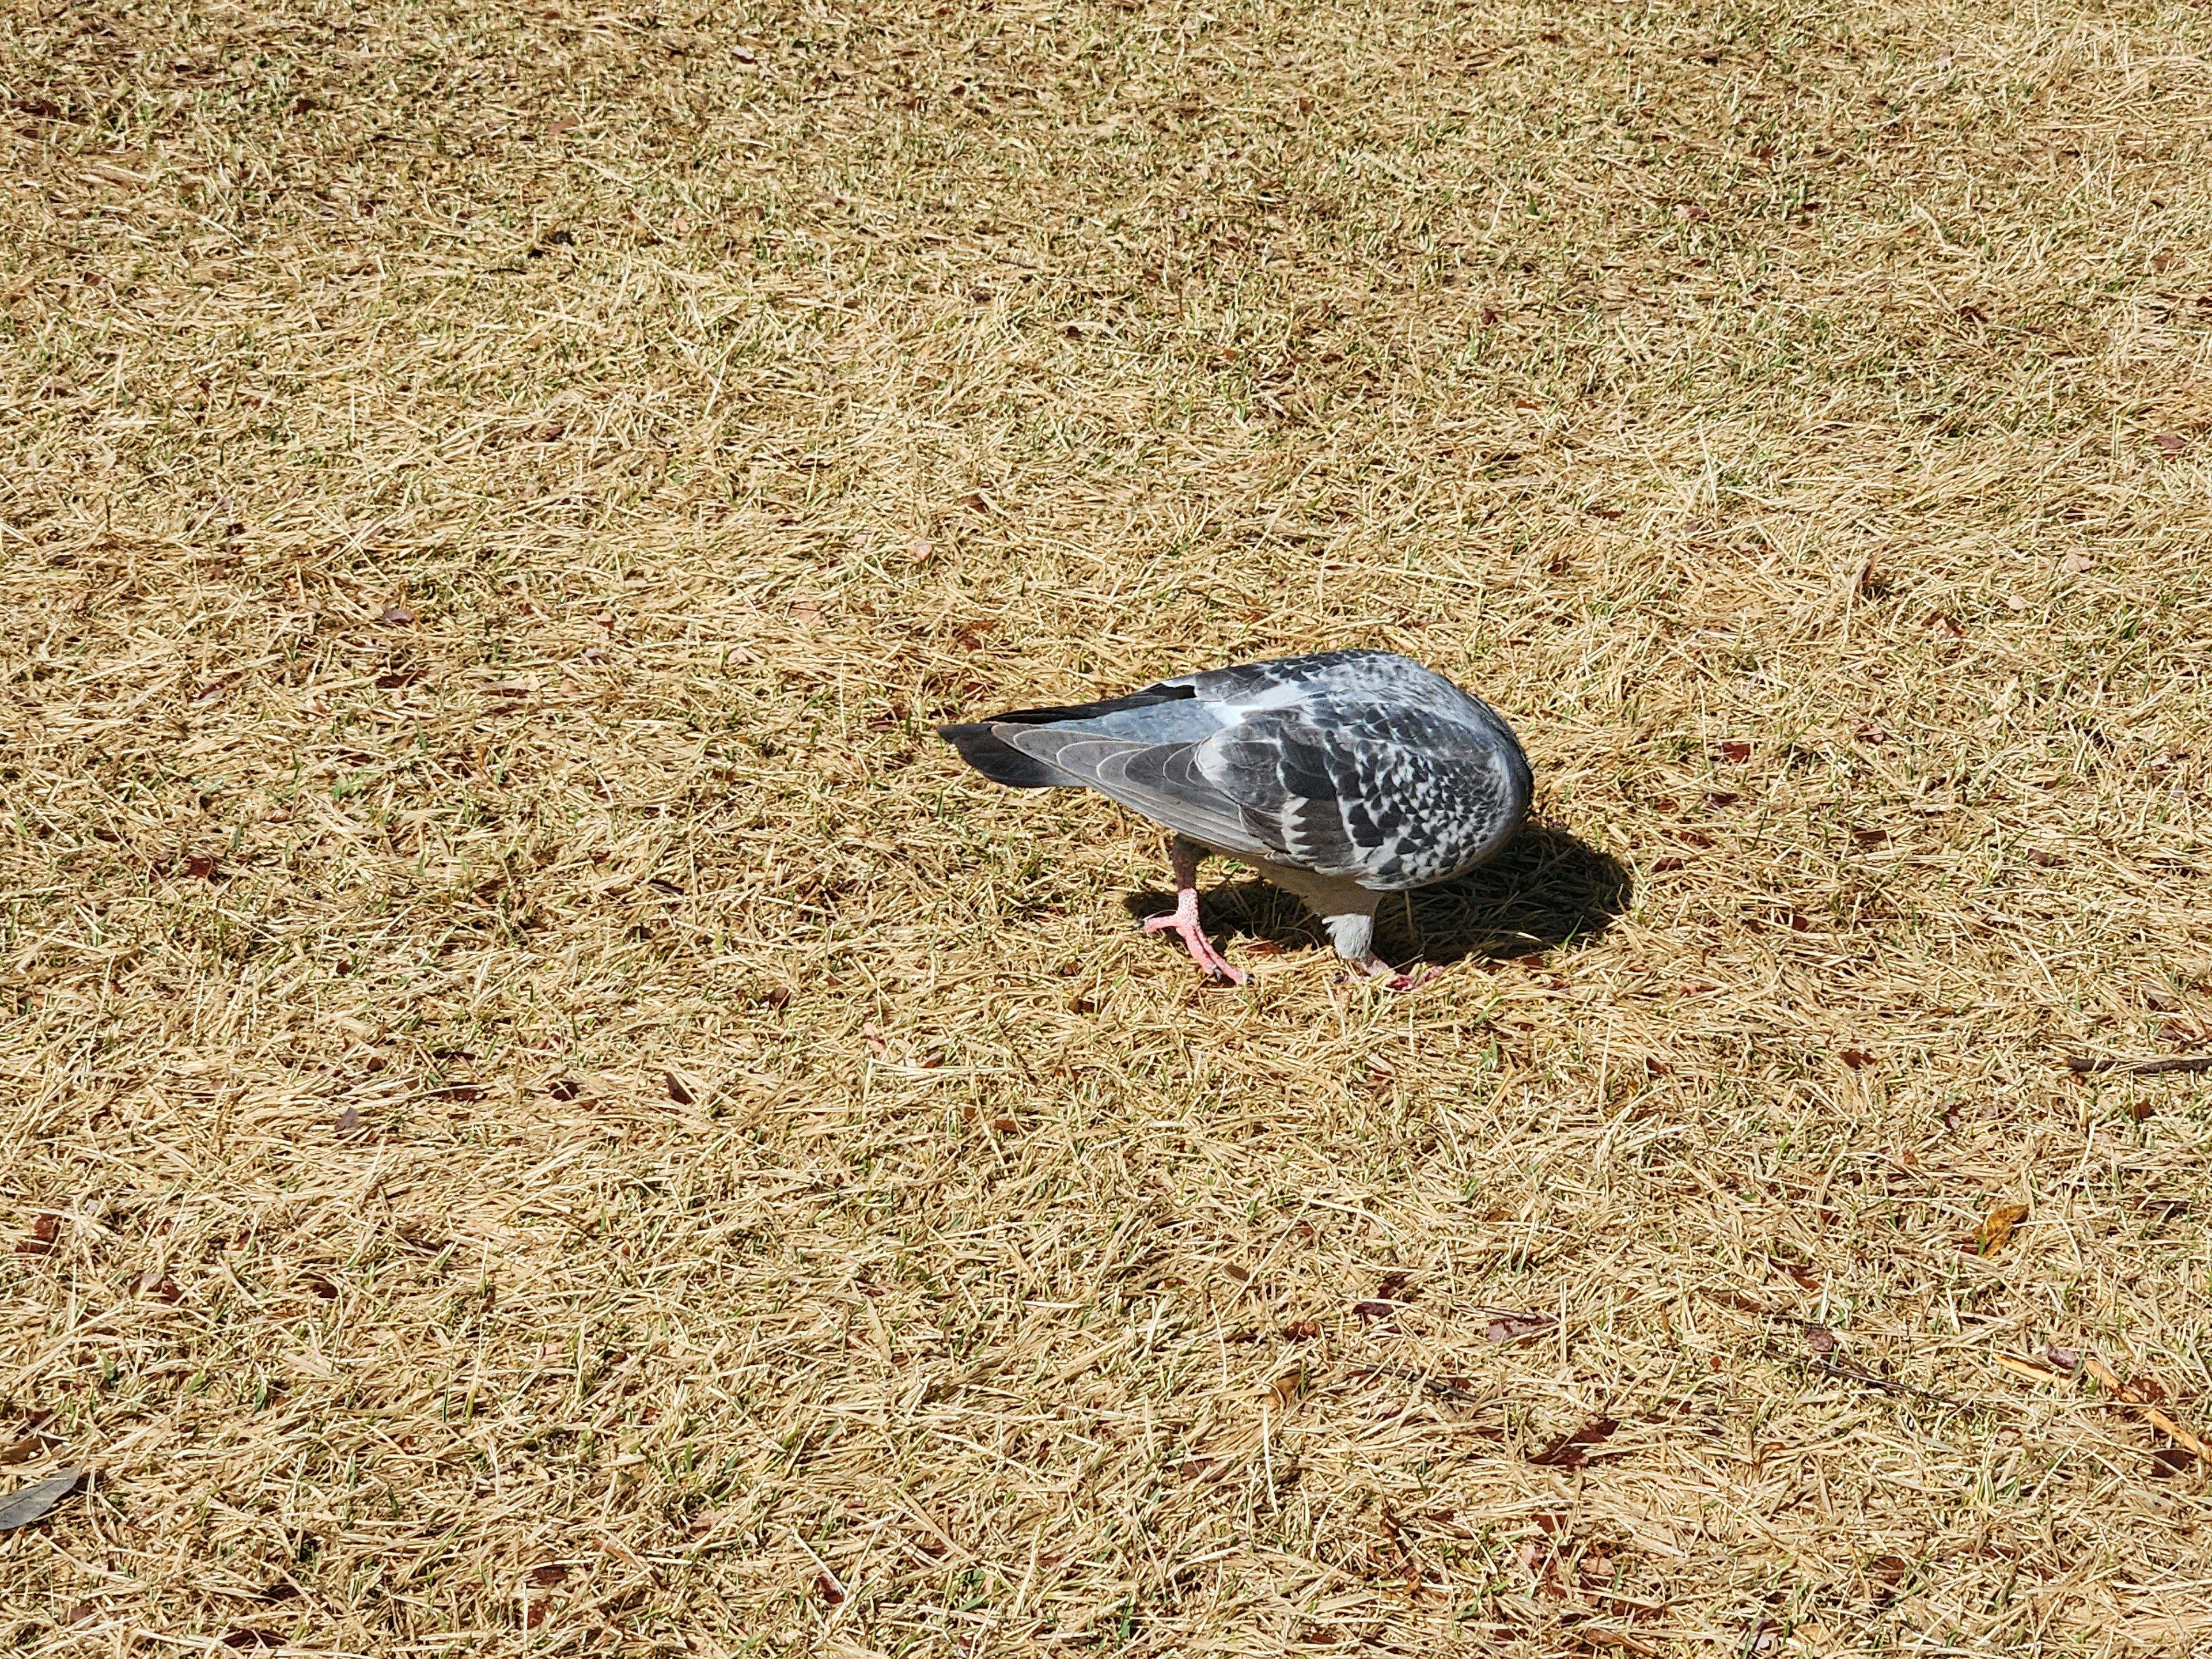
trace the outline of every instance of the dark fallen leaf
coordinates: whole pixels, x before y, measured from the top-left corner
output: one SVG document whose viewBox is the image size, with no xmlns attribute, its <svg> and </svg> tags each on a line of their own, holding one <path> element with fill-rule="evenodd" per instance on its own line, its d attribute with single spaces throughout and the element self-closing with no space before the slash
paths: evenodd
<svg viewBox="0 0 2212 1659">
<path fill-rule="evenodd" d="M 1537 1313 L 1493 1315 L 1485 1327 L 1485 1340 L 1493 1343 L 1510 1343 L 1525 1340 L 1553 1329 L 1559 1323 L 1555 1316 Z"/>
<path fill-rule="evenodd" d="M 1886 1554 L 1875 1558 L 1868 1563 L 1866 1570 L 1869 1576 L 1888 1585 L 1894 1586 L 1901 1583 L 1909 1574 L 1910 1567 L 1907 1562 L 1896 1555 Z"/>
<path fill-rule="evenodd" d="M 1824 1355 L 1832 1352 L 1837 1346 L 1837 1338 L 1832 1330 L 1822 1325 L 1812 1324 L 1805 1327 L 1808 1343 L 1814 1353 Z"/>
<path fill-rule="evenodd" d="M 826 1604 L 833 1607 L 842 1605 L 847 1598 L 844 1589 L 828 1573 L 819 1573 L 817 1579 L 817 1592 Z"/>
<path fill-rule="evenodd" d="M 185 872 L 190 878 L 200 879 L 211 878 L 216 871 L 217 861 L 212 855 L 193 854 L 185 860 Z"/>
<path fill-rule="evenodd" d="M 15 1249 L 17 1254 L 33 1255 L 50 1255 L 56 1248 L 60 1218 L 58 1214 L 48 1212 L 35 1217 L 28 1235 L 18 1241 Z"/>
<path fill-rule="evenodd" d="M 1678 855 L 1664 855 L 1655 860 L 1651 867 L 1655 872 L 1669 872 L 1680 871 L 1685 867 L 1685 860 Z"/>
<path fill-rule="evenodd" d="M 45 1437 L 33 1433 L 26 1433 L 12 1442 L 0 1445 L 0 1466 L 9 1466 L 31 1461 L 45 1455 L 51 1445 Z"/>
<path fill-rule="evenodd" d="M 1285 1337 L 1293 1340 L 1310 1340 L 1317 1338 L 1321 1333 L 1318 1321 L 1310 1319 L 1291 1322 L 1285 1328 Z"/>
<path fill-rule="evenodd" d="M 322 1273 L 311 1272 L 301 1275 L 301 1284 L 319 1299 L 328 1301 L 336 1299 L 338 1295 L 338 1286 L 330 1279 Z"/>
<path fill-rule="evenodd" d="M 664 1084 L 667 1097 L 672 1103 L 681 1105 L 695 1104 L 695 1094 L 684 1078 L 674 1070 L 664 1073 Z"/>
<path fill-rule="evenodd" d="M 404 605 L 391 605 L 384 607 L 380 613 L 379 621 L 386 626 L 402 627 L 412 625 L 416 620 L 416 613 Z"/>
<path fill-rule="evenodd" d="M 41 1520 L 76 1488 L 83 1476 L 81 1470 L 65 1469 L 0 1498 L 0 1533 L 21 1528 Z"/>
<path fill-rule="evenodd" d="M 570 1568 L 565 1564 L 553 1563 L 537 1565 L 529 1570 L 526 1579 L 532 1587 L 548 1588 L 562 1583 L 569 1575 Z"/>
<path fill-rule="evenodd" d="M 1862 827 L 1853 829 L 1850 832 L 1852 839 L 1857 844 L 1869 847 L 1882 845 L 1888 839 L 1887 831 L 1877 827 Z"/>
<path fill-rule="evenodd" d="M 581 1085 L 574 1079 L 561 1079 L 554 1081 L 548 1086 L 548 1093 L 554 1100 L 565 1102 L 576 1099 L 581 1092 Z"/>
<path fill-rule="evenodd" d="M 1847 1048 L 1840 1051 L 1838 1057 L 1848 1067 L 1854 1070 L 1862 1069 L 1873 1062 L 1873 1056 L 1866 1050 L 1856 1048 Z"/>
<path fill-rule="evenodd" d="M 1384 1276 L 1377 1285 L 1375 1293 L 1377 1297 L 1397 1300 L 1411 1300 L 1402 1296 L 1411 1275 L 1404 1270 L 1394 1270 Z"/>
<path fill-rule="evenodd" d="M 1370 1299 L 1356 1302 L 1352 1311 L 1358 1316 L 1370 1322 L 1388 1319 L 1396 1312 L 1396 1304 L 1391 1301 Z"/>
<path fill-rule="evenodd" d="M 1528 1462 L 1547 1467 L 1579 1469 L 1589 1462 L 1589 1449 L 1610 1437 L 1620 1425 L 1614 1419 L 1601 1417 L 1530 1455 Z"/>
<path fill-rule="evenodd" d="M 535 1630 L 550 1615 L 551 1607 L 550 1601 L 540 1600 L 530 1602 L 524 1610 L 523 1625 L 526 1630 Z"/>
<path fill-rule="evenodd" d="M 994 1133 L 1005 1134 L 1013 1133 L 1019 1128 L 1018 1120 L 1010 1116 L 997 1116 L 991 1121 L 990 1127 Z"/>
<path fill-rule="evenodd" d="M 2152 441 L 2160 450 L 2170 455 L 2179 454 L 2188 447 L 2188 440 L 2182 434 L 2169 432 L 2154 434 Z"/>
<path fill-rule="evenodd" d="M 2126 1384 L 2124 1392 L 2133 1396 L 2139 1403 L 2164 1404 L 2168 1397 L 2164 1385 L 2154 1377 L 2144 1376 L 2130 1377 Z"/>
<path fill-rule="evenodd" d="M 2065 867 L 2067 860 L 2060 855 L 2040 848 L 2029 848 L 2024 855 L 2027 862 L 2039 867 L 2050 868 Z"/>
<path fill-rule="evenodd" d="M 72 1626 L 87 1622 L 97 1616 L 98 1610 L 94 1604 L 88 1602 L 81 1602 L 71 1605 L 64 1616 L 64 1624 Z"/>
<path fill-rule="evenodd" d="M 2156 1449 L 2151 1455 L 2149 1473 L 2153 1478 L 2173 1478 L 2187 1475 L 2195 1460 L 2186 1449 L 2178 1446 L 2166 1446 Z"/>
<path fill-rule="evenodd" d="M 1741 763 L 1749 761 L 1753 751 L 1750 743 L 1738 740 L 1728 740 L 1717 744 L 1717 752 L 1719 757 L 1731 763 Z"/>
<path fill-rule="evenodd" d="M 360 1113 L 355 1106 L 348 1105 L 338 1113 L 335 1121 L 335 1128 L 338 1133 L 350 1133 L 359 1129 L 362 1121 Z"/>
<path fill-rule="evenodd" d="M 1812 1290 L 1820 1288 L 1822 1282 L 1820 1274 L 1809 1266 L 1770 1256 L 1768 1260 L 1772 1267 L 1783 1273 L 1804 1289 Z"/>
<path fill-rule="evenodd" d="M 172 1304 L 180 1301 L 183 1292 L 173 1277 L 149 1271 L 139 1276 L 135 1286 L 137 1294 Z"/>
<path fill-rule="evenodd" d="M 1715 791 L 1707 793 L 1705 799 L 1708 807 L 1716 810 L 1723 809 L 1739 802 L 1743 797 L 1737 792 Z"/>
</svg>

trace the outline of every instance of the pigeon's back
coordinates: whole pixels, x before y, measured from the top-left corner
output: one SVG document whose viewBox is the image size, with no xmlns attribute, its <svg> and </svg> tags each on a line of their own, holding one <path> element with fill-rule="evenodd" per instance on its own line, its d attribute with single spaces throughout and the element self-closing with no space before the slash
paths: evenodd
<svg viewBox="0 0 2212 1659">
<path fill-rule="evenodd" d="M 1164 681 L 1117 700 L 1065 708 L 1015 711 L 986 722 L 940 728 L 979 771 L 1018 787 L 1091 787 L 1137 811 L 1222 853 L 1347 878 L 1367 888 L 1396 891 L 1449 878 L 1481 862 L 1504 844 L 1526 815 L 1533 781 L 1512 729 L 1486 705 L 1440 675 L 1394 653 L 1343 651 L 1218 669 Z"/>
</svg>

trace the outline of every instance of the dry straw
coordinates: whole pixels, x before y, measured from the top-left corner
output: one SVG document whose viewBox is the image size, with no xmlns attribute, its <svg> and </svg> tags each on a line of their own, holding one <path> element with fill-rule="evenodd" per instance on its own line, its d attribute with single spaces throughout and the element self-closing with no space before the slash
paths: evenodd
<svg viewBox="0 0 2212 1659">
<path fill-rule="evenodd" d="M 2212 638 L 2212 13 L 2183 3 L 1652 7 L 1031 3 L 608 12 L 566 4 L 15 4 L 1 27 L 0 400 L 0 1495 L 81 1467 L 79 1489 L 0 1539 L 0 1648 L 21 1655 L 363 1654 L 2170 1653 L 2212 1640 L 2206 1469 L 2162 1425 L 2208 1431 L 2204 1078 L 2065 1065 L 2186 1057 L 2212 1039 L 2207 641 Z M 999 793 L 962 772 L 929 723 L 1230 659 L 1352 643 L 1403 648 L 1483 692 L 1527 737 L 1546 825 L 1492 875 L 1385 914 L 1383 947 L 1443 969 L 1411 995 L 1346 985 L 1296 907 L 1226 872 L 1208 917 L 1256 985 L 1212 990 L 1128 915 L 1160 902 L 1160 841 L 1099 800 Z"/>
</svg>

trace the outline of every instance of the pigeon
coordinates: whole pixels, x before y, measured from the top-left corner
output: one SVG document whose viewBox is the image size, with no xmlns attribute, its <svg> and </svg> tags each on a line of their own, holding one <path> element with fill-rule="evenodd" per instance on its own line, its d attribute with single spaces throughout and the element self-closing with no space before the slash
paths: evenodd
<svg viewBox="0 0 2212 1659">
<path fill-rule="evenodd" d="M 1373 975 L 1393 978 L 1395 970 L 1373 951 L 1374 917 L 1382 896 L 1457 877 L 1494 856 L 1520 828 L 1531 799 L 1532 770 L 1513 729 L 1483 702 L 1407 657 L 1376 650 L 1342 650 L 1215 669 L 1164 680 L 1116 698 L 1085 704 L 1010 711 L 981 721 L 940 726 L 937 731 L 984 777 L 1017 788 L 1089 787 L 1169 830 L 1177 908 L 1144 926 L 1176 933 L 1201 969 L 1241 985 L 1247 976 L 1221 956 L 1200 927 L 1196 881 L 1199 861 L 1210 852 L 1236 858 L 1307 902 L 1324 921 L 1339 956 Z"/>
</svg>

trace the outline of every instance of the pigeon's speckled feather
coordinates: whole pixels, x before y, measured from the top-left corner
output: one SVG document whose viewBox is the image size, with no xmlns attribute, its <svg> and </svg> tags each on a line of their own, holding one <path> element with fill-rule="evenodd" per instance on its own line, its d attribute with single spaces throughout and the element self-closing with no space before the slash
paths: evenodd
<svg viewBox="0 0 2212 1659">
<path fill-rule="evenodd" d="M 1373 651 L 1344 651 L 1216 670 L 1167 680 L 1120 699 L 1060 709 L 1019 711 L 940 731 L 984 775 L 1018 787 L 1086 786 L 1215 851 L 1333 879 L 1376 892 L 1409 890 L 1462 873 L 1498 851 L 1518 828 L 1530 800 L 1531 771 L 1511 728 L 1481 702 L 1404 656 Z"/>
</svg>

